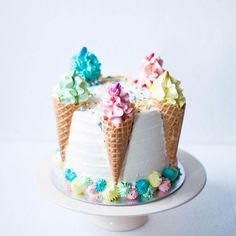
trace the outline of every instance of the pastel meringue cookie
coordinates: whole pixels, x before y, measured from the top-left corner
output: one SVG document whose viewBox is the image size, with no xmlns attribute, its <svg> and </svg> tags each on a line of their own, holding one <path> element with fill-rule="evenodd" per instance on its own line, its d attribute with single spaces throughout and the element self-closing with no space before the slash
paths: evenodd
<svg viewBox="0 0 236 236">
<path fill-rule="evenodd" d="M 163 67 L 162 69 L 163 63 L 163 61 L 159 56 L 157 57 L 156 58 L 154 53 L 149 54 L 151 55 L 145 57 L 142 61 L 142 62 L 140 70 L 140 78 L 138 81 L 138 82 L 141 86 L 145 86 L 147 87 L 151 86 L 151 85 L 155 79 L 157 79 L 164 71 Z"/>
<path fill-rule="evenodd" d="M 148 189 L 149 185 L 148 181 L 145 179 L 141 179 L 137 181 L 136 181 L 135 185 L 136 191 L 137 189 L 138 194 L 142 195 L 146 193 Z"/>
<path fill-rule="evenodd" d="M 131 186 L 130 183 L 126 182 L 120 182 L 118 185 L 118 187 L 119 193 L 121 197 L 127 197 L 127 196 L 131 190 Z"/>
<path fill-rule="evenodd" d="M 102 197 L 103 195 L 104 200 L 112 202 L 110 201 L 114 201 L 118 199 L 119 197 L 119 191 L 117 186 L 115 185 L 108 185 L 106 189 L 102 192 Z"/>
<path fill-rule="evenodd" d="M 154 189 L 151 185 L 149 185 L 147 191 L 141 196 L 147 199 L 151 199 L 153 196 L 155 191 L 155 187 Z"/>
<path fill-rule="evenodd" d="M 89 96 L 89 92 L 87 88 L 87 84 L 85 82 L 82 78 L 75 74 L 75 71 L 65 75 L 62 80 L 58 83 L 54 91 L 54 97 L 58 99 L 61 102 L 65 104 L 78 104 L 82 102 L 86 102 L 88 100 Z"/>
<path fill-rule="evenodd" d="M 97 192 L 101 192 L 105 190 L 107 185 L 107 183 L 105 179 L 101 178 L 100 178 L 96 180 L 95 183 L 95 188 Z"/>
<path fill-rule="evenodd" d="M 136 191 L 135 187 L 132 187 L 130 191 L 127 196 L 127 199 L 132 200 L 136 200 L 138 197 L 139 196 L 137 190 Z"/>
<path fill-rule="evenodd" d="M 162 182 L 162 178 L 160 173 L 156 171 L 153 171 L 148 177 L 149 182 L 150 184 L 153 188 L 157 188 Z"/>
<path fill-rule="evenodd" d="M 88 51 L 86 47 L 83 47 L 80 53 L 77 54 L 73 56 L 71 62 L 71 66 L 72 70 L 75 70 L 77 75 L 81 76 L 90 86 L 92 85 L 96 85 L 100 83 L 99 78 L 99 77 L 101 74 L 101 63 L 99 62 L 97 57 L 92 53 Z"/>
<path fill-rule="evenodd" d="M 162 183 L 158 188 L 159 191 L 164 192 L 168 192 L 169 191 L 171 187 L 171 183 L 170 180 L 166 179 L 164 179 Z"/>
<path fill-rule="evenodd" d="M 154 81 L 152 86 L 150 88 L 151 96 L 161 102 L 167 103 L 175 105 L 179 107 L 182 107 L 185 103 L 185 98 L 183 95 L 183 91 L 180 86 L 180 81 L 176 80 L 171 76 L 170 75 L 168 71 L 165 71 L 162 75 L 158 77 L 158 79 Z"/>
<path fill-rule="evenodd" d="M 90 184 L 91 186 L 93 182 L 91 178 L 90 177 L 80 176 L 78 177 L 78 181 L 80 181 L 81 186 L 84 186 L 82 187 L 87 188 Z"/>
<path fill-rule="evenodd" d="M 67 168 L 66 170 L 65 168 L 64 175 L 66 179 L 67 180 L 71 182 L 72 181 L 77 177 L 77 174 L 71 169 Z"/>
<path fill-rule="evenodd" d="M 100 114 L 103 118 L 111 120 L 114 124 L 120 124 L 124 120 L 126 116 L 130 116 L 132 114 L 133 110 L 129 99 L 129 95 L 128 93 L 124 91 L 124 89 L 119 82 L 116 82 L 109 87 L 101 103 L 100 110 Z"/>
<path fill-rule="evenodd" d="M 173 182 L 178 178 L 179 174 L 179 171 L 175 168 L 169 167 L 164 169 L 163 168 L 162 175 L 162 176 L 168 179 L 172 182 Z"/>
<path fill-rule="evenodd" d="M 71 190 L 73 194 L 73 195 L 77 196 L 75 195 L 83 195 L 85 191 L 85 188 L 82 186 L 80 181 L 79 178 L 75 178 L 71 183 Z"/>
<path fill-rule="evenodd" d="M 95 200 L 99 199 L 99 194 L 96 190 L 94 185 L 89 185 L 87 189 L 87 195 L 88 195 L 90 199 Z"/>
<path fill-rule="evenodd" d="M 72 191 L 71 188 L 71 182 L 65 179 L 65 188 L 66 192 L 70 193 Z"/>
</svg>

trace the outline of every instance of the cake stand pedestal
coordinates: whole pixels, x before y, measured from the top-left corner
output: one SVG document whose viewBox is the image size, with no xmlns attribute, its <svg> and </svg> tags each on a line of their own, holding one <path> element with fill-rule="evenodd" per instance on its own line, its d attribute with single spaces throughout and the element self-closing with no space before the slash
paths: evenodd
<svg viewBox="0 0 236 236">
<path fill-rule="evenodd" d="M 167 197 L 156 201 L 140 205 L 128 206 L 107 206 L 88 203 L 70 198 L 58 190 L 52 183 L 50 177 L 50 169 L 49 162 L 40 169 L 38 171 L 36 175 L 36 181 L 41 191 L 46 197 L 60 206 L 72 210 L 91 215 L 95 224 L 104 229 L 112 231 L 126 231 L 135 229 L 145 224 L 148 220 L 148 215 L 155 213 L 158 213 L 175 208 L 184 204 L 191 200 L 199 194 L 204 187 L 206 182 L 206 172 L 201 163 L 190 154 L 181 150 L 178 153 L 179 162 L 183 165 L 185 172 L 185 181 L 180 189 Z"/>
</svg>

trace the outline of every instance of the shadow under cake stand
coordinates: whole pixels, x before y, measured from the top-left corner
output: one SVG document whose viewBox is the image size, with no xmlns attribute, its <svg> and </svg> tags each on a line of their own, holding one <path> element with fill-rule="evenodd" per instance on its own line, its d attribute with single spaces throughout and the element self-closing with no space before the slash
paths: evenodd
<svg viewBox="0 0 236 236">
<path fill-rule="evenodd" d="M 175 208 L 184 204 L 191 200 L 199 194 L 204 187 L 206 182 L 206 172 L 201 163 L 190 154 L 181 150 L 178 153 L 178 159 L 183 166 L 185 171 L 185 180 L 182 186 L 176 191 L 170 195 L 162 199 L 152 202 L 140 205 L 120 206 L 97 205 L 74 199 L 67 196 L 58 190 L 53 184 L 50 177 L 50 168 L 49 164 L 45 166 L 45 164 L 37 173 L 36 178 L 37 184 L 44 195 L 49 199 L 60 206 L 72 210 L 91 215 L 93 216 L 93 220 L 96 225 L 110 231 L 126 231 L 135 229 L 145 224 L 148 220 L 148 215 L 155 213 L 158 213 Z"/>
</svg>

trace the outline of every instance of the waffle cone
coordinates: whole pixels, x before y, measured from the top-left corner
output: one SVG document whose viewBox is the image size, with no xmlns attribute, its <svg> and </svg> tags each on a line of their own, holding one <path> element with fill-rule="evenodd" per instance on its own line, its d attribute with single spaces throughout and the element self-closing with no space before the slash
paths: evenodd
<svg viewBox="0 0 236 236">
<path fill-rule="evenodd" d="M 182 108 L 170 104 L 159 102 L 158 101 L 157 106 L 161 113 L 164 129 L 165 145 L 166 155 L 169 162 L 169 166 L 174 167 L 177 165 L 177 157 L 176 157 L 180 135 L 183 121 L 185 109 L 185 104 Z"/>
<path fill-rule="evenodd" d="M 54 107 L 56 120 L 58 139 L 60 149 L 61 157 L 64 162 L 65 158 L 65 149 L 67 145 L 69 137 L 72 118 L 74 111 L 80 106 L 77 104 L 64 104 L 57 99 L 54 98 Z"/>
<path fill-rule="evenodd" d="M 114 125 L 110 120 L 106 119 L 102 119 L 102 128 L 104 136 L 104 141 L 106 146 L 108 157 L 110 167 L 113 179 L 114 184 L 117 184 L 118 182 L 122 166 L 123 161 L 125 157 L 127 148 L 128 147 L 129 139 L 132 129 L 134 117 L 133 113 L 132 116 L 128 117 L 120 124 Z"/>
</svg>

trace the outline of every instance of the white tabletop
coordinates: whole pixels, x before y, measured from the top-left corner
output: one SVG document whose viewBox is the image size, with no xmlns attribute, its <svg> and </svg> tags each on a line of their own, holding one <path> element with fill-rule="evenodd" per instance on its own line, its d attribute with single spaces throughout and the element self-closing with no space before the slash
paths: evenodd
<svg viewBox="0 0 236 236">
<path fill-rule="evenodd" d="M 0 169 L 0 235 L 8 236 L 21 235 L 27 236 L 38 235 L 55 235 L 59 236 L 82 235 L 104 235 L 102 236 L 119 234 L 105 231 L 92 224 L 89 216 L 64 209 L 45 199 L 40 193 L 35 185 L 34 178 L 34 172 L 41 163 L 47 160 L 54 149 L 55 144 L 41 143 L 36 144 L 30 143 L 0 143 L 1 162 Z M 184 146 L 183 148 L 192 154 L 200 160 L 206 169 L 208 180 L 205 188 L 201 194 L 190 202 L 178 208 L 151 216 L 149 222 L 141 228 L 131 232 L 121 233 L 125 235 L 160 235 L 174 235 L 206 236 L 210 235 L 219 236 L 231 236 L 236 235 L 236 160 L 235 156 L 236 150 L 236 146 Z"/>
</svg>

